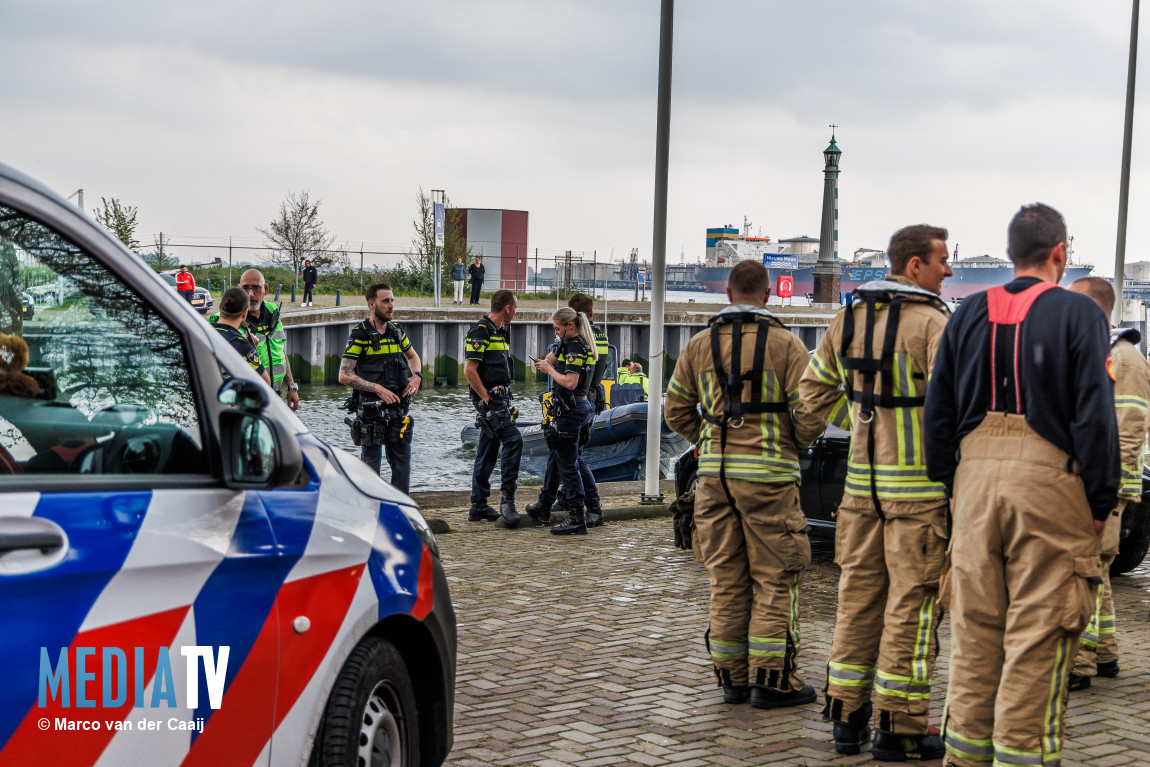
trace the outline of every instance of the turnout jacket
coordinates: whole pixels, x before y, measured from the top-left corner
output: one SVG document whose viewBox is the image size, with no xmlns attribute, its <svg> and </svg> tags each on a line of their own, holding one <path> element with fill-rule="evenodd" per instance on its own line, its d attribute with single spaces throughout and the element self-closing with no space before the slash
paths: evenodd
<svg viewBox="0 0 1150 767">
<path fill-rule="evenodd" d="M 1137 330 L 1126 328 L 1118 328 L 1111 331 L 1111 351 L 1109 365 L 1114 384 L 1114 395 L 1120 450 L 1121 471 L 1120 498 L 1138 500 L 1142 491 L 1142 457 L 1148 425 L 1148 405 L 1150 401 L 1150 367 L 1135 344 L 1141 339 Z"/>
<path fill-rule="evenodd" d="M 889 502 L 928 502 L 932 507 L 946 497 L 944 486 L 928 478 L 923 443 L 923 404 L 873 408 L 873 419 L 860 418 L 861 402 L 848 400 L 847 388 L 857 393 L 864 389 L 864 374 L 860 369 L 843 367 L 842 343 L 846 313 L 853 313 L 853 336 L 844 358 L 882 359 L 890 312 L 890 302 L 876 300 L 870 357 L 866 357 L 867 301 L 857 298 L 851 306 L 843 308 L 830 324 L 798 385 L 803 402 L 821 419 L 852 432 L 844 494 L 872 500 L 872 466 L 874 493 L 884 506 Z M 925 394 L 949 312 L 940 299 L 902 276 L 891 276 L 859 287 L 855 294 L 894 289 L 903 297 L 893 344 L 889 378 L 881 373 L 874 376 L 875 402 L 881 405 L 881 392 L 896 398 L 917 398 Z M 868 432 L 873 430 L 873 454 L 868 455 Z"/>
<path fill-rule="evenodd" d="M 724 415 L 723 385 L 716 374 L 713 362 L 710 329 L 695 335 L 683 349 L 669 383 L 664 408 L 667 425 L 688 440 L 699 443 L 699 476 L 720 477 L 720 467 L 727 478 L 758 482 L 796 482 L 801 478 L 797 450 L 810 444 L 823 431 L 823 424 L 800 400 L 798 386 L 809 356 L 803 343 L 762 306 L 741 304 L 726 307 L 715 319 L 748 313 L 770 321 L 764 356 L 763 373 L 757 398 L 764 402 L 786 403 L 783 412 L 747 413 L 740 427 L 728 422 L 725 454 L 721 449 L 721 426 L 716 424 Z M 759 328 L 755 320 L 747 320 L 742 326 L 740 351 L 742 372 L 747 380 L 752 367 Z M 719 353 L 726 373 L 731 374 L 733 323 L 718 324 Z M 743 404 L 753 402 L 752 381 L 744 380 L 740 399 Z"/>
</svg>

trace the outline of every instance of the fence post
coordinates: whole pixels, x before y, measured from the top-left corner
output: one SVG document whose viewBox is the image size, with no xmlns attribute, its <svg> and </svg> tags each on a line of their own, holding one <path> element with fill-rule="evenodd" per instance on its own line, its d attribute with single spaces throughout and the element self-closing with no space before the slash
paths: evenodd
<svg viewBox="0 0 1150 767">
<path fill-rule="evenodd" d="M 291 301 L 293 304 L 296 300 L 296 285 L 294 284 L 292 285 L 291 294 Z"/>
<path fill-rule="evenodd" d="M 278 302 L 282 291 L 282 284 L 277 285 L 277 290 L 275 295 L 272 302 Z"/>
<path fill-rule="evenodd" d="M 337 288 L 336 293 L 336 302 L 335 304 L 338 308 L 341 304 L 341 289 Z"/>
</svg>

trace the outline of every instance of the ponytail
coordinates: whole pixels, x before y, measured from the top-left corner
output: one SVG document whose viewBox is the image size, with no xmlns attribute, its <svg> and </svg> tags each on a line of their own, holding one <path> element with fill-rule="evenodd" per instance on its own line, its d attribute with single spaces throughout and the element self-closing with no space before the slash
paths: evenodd
<svg viewBox="0 0 1150 767">
<path fill-rule="evenodd" d="M 592 352 L 593 358 L 597 361 L 599 356 L 590 323 L 585 313 L 576 311 L 569 307 L 563 307 L 556 311 L 552 318 L 553 322 L 557 322 L 563 325 L 574 322 L 576 326 L 577 333 Z"/>
</svg>

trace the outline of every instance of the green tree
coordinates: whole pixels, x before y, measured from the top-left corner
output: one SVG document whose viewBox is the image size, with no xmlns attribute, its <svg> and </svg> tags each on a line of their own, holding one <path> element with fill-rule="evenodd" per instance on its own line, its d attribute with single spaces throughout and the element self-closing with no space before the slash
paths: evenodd
<svg viewBox="0 0 1150 767">
<path fill-rule="evenodd" d="M 314 267 L 330 266 L 334 260 L 331 250 L 335 237 L 329 233 L 319 215 L 320 199 L 312 201 L 307 190 L 297 194 L 290 191 L 281 203 L 278 215 L 266 227 L 256 227 L 273 249 L 270 260 L 274 263 L 290 268 L 297 282 L 304 260 L 311 260 Z"/>
<path fill-rule="evenodd" d="M 419 289 L 432 290 L 435 258 L 434 202 L 420 187 L 417 196 L 418 215 L 413 221 L 414 234 L 410 250 L 403 255 L 411 270 L 417 274 Z M 469 262 L 472 255 L 463 235 L 463 222 L 461 217 L 445 214 L 444 244 L 441 265 L 441 286 L 444 292 L 451 292 L 451 267 L 457 257 L 463 257 L 465 265 Z M 444 197 L 445 210 L 451 208 L 450 198 Z"/>
<path fill-rule="evenodd" d="M 137 224 L 137 207 L 124 205 L 116 198 L 108 199 L 101 197 L 102 208 L 95 211 L 94 216 L 96 221 L 115 236 L 130 250 L 134 252 L 139 248 L 140 244 L 135 238 L 135 232 Z"/>
<path fill-rule="evenodd" d="M 168 253 L 166 247 L 168 243 L 162 231 L 154 239 L 154 248 L 153 253 L 143 254 L 144 259 L 154 270 L 161 272 L 165 270 L 177 267 L 179 263 L 178 258 Z"/>
</svg>

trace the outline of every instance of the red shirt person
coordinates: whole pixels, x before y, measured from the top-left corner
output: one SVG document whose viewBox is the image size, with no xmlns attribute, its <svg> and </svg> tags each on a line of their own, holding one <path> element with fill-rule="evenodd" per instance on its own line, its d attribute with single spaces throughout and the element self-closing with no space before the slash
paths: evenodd
<svg viewBox="0 0 1150 767">
<path fill-rule="evenodd" d="M 175 275 L 176 289 L 183 298 L 190 303 L 195 289 L 195 283 L 193 275 L 188 271 L 186 266 L 180 265 L 179 272 Z"/>
</svg>

